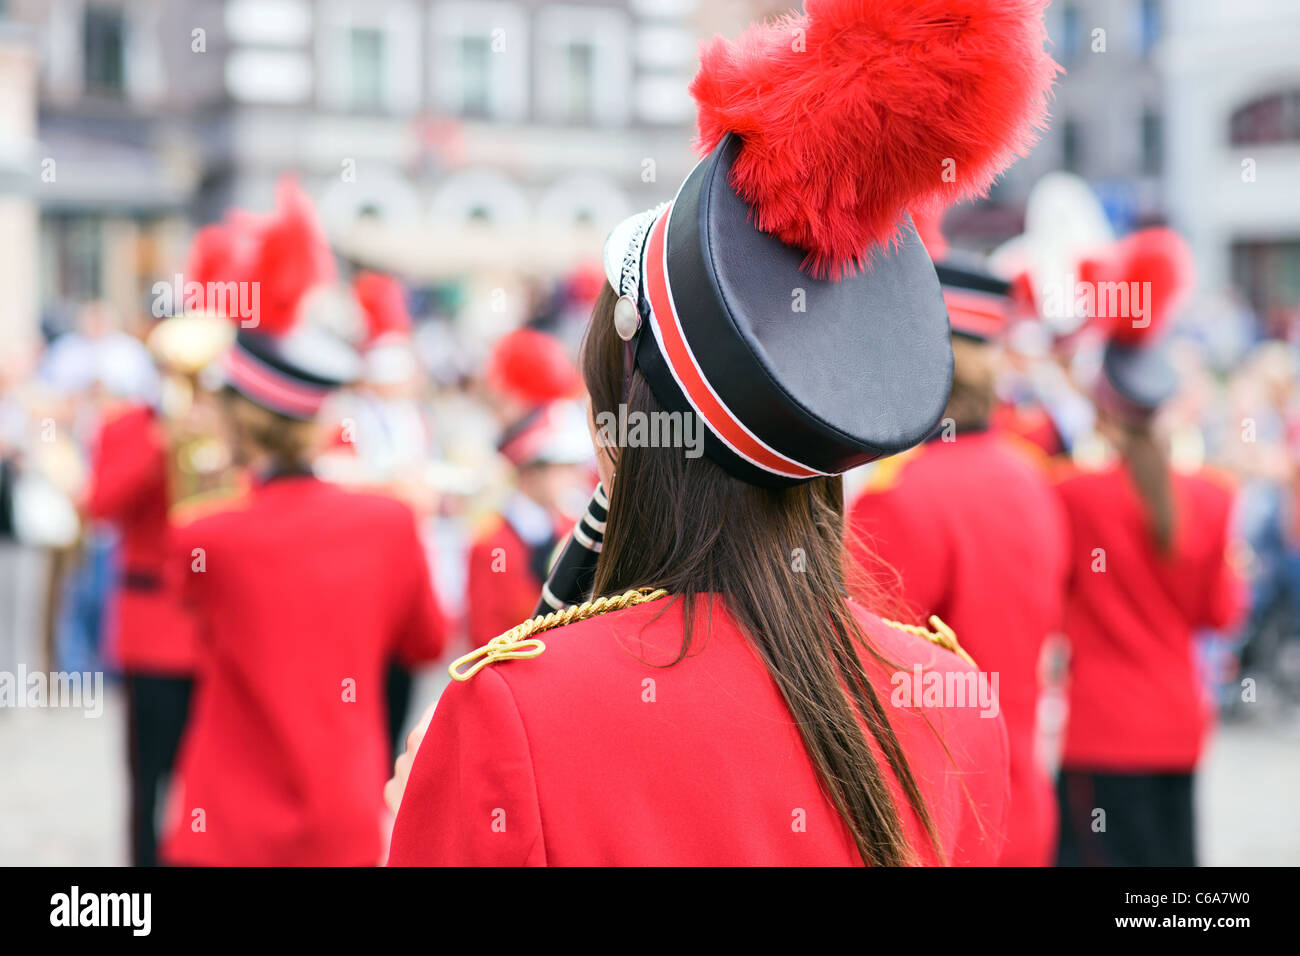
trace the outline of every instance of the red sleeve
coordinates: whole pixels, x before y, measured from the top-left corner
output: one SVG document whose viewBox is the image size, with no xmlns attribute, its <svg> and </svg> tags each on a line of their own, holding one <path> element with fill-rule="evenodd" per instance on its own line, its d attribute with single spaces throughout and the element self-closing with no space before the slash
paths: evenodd
<svg viewBox="0 0 1300 956">
<path fill-rule="evenodd" d="M 506 682 L 489 665 L 467 682 L 453 682 L 444 693 L 415 758 L 394 826 L 388 862 L 390 866 L 431 865 L 545 865 L 546 857 L 532 760 L 520 714 Z"/>
<path fill-rule="evenodd" d="M 494 534 L 480 540 L 471 548 L 467 564 L 467 591 L 466 618 L 469 647 L 479 647 L 522 622 L 531 614 L 540 594 L 541 584 L 535 580 L 527 566 L 528 556 L 525 550 L 516 546 L 506 534 Z"/>
<path fill-rule="evenodd" d="M 164 584 L 183 608 L 194 610 L 198 605 L 198 590 L 202 574 L 206 573 L 207 551 L 199 543 L 201 536 L 195 534 L 194 524 L 182 524 L 172 528 L 170 534 L 169 558 L 164 566 Z"/>
<path fill-rule="evenodd" d="M 413 512 L 408 512 L 404 565 L 411 575 L 406 592 L 406 610 L 399 619 L 399 628 L 395 641 L 395 652 L 401 663 L 409 668 L 436 659 L 443 653 L 446 642 L 446 622 L 433 589 L 432 575 L 417 531 Z"/>
<path fill-rule="evenodd" d="M 496 610 L 499 603 L 496 582 L 492 580 L 492 551 L 489 540 L 480 540 L 471 547 L 467 562 L 467 585 L 465 617 L 469 647 L 477 648 L 501 633 L 503 629 L 495 629 L 498 617 Z"/>
<path fill-rule="evenodd" d="M 870 579 L 889 587 L 896 582 L 908 607 L 923 621 L 931 614 L 942 612 L 948 573 L 948 546 L 932 514 L 927 514 L 908 493 L 908 486 L 900 485 L 883 492 L 866 492 L 854 503 L 849 520 L 849 548 L 851 556 Z M 859 595 L 868 606 L 878 606 L 872 601 L 873 595 Z"/>
<path fill-rule="evenodd" d="M 102 427 L 97 438 L 90 484 L 84 508 L 91 517 L 110 520 L 129 512 L 136 503 L 156 489 L 159 476 L 165 473 L 164 449 L 151 433 L 152 422 L 147 419 L 114 421 Z"/>
<path fill-rule="evenodd" d="M 1006 840 L 1010 803 L 1010 768 L 1008 736 L 1003 715 L 996 716 L 995 752 L 968 767 L 963 786 L 967 798 L 960 818 L 951 864 L 959 866 L 995 866 L 1001 856 Z"/>
</svg>

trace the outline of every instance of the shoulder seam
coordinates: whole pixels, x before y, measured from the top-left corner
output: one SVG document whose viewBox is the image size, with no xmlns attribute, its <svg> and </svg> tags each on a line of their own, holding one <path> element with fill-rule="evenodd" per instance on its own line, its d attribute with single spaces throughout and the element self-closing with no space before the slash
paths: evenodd
<svg viewBox="0 0 1300 956">
<path fill-rule="evenodd" d="M 549 866 L 549 854 L 546 843 L 546 833 L 536 775 L 536 767 L 529 738 L 527 726 L 509 683 L 495 668 L 486 668 L 502 685 L 510 700 L 527 752 L 530 777 L 533 789 L 533 798 L 537 813 L 538 831 L 537 839 L 542 842 L 543 864 Z M 536 841 L 531 845 L 520 865 L 526 865 L 528 855 Z"/>
</svg>

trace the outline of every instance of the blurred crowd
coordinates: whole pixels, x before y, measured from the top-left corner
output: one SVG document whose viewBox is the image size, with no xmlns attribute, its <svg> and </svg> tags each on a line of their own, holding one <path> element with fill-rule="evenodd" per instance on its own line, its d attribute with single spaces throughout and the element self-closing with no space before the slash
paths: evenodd
<svg viewBox="0 0 1300 956">
<path fill-rule="evenodd" d="M 17 642 L 37 640 L 50 670 L 84 671 L 115 667 L 103 621 L 112 590 L 116 534 L 113 525 L 78 512 L 89 478 L 95 436 L 102 418 L 126 402 L 158 407 L 176 440 L 175 461 L 192 497 L 229 483 L 230 461 L 219 440 L 220 416 L 188 384 L 151 349 L 150 334 L 157 324 L 147 311 L 125 317 L 101 302 L 87 302 L 64 327 L 49 326 L 42 350 L 0 368 L 0 620 L 4 621 L 0 660 L 10 665 L 22 655 Z M 1162 415 L 1175 467 L 1192 470 L 1207 466 L 1230 476 L 1237 489 L 1236 527 L 1241 565 L 1251 584 L 1251 612 L 1244 628 L 1206 647 L 1207 679 L 1228 713 L 1240 709 L 1239 676 L 1247 673 L 1275 683 L 1290 700 L 1300 702 L 1300 396 L 1300 313 L 1257 316 L 1238 298 L 1201 298 L 1186 307 L 1173 334 L 1182 390 Z M 364 378 L 339 396 L 328 422 L 356 421 L 346 435 L 324 433 L 318 470 L 343 483 L 385 486 L 418 509 L 442 602 L 465 644 L 466 557 L 490 515 L 500 512 L 520 473 L 498 450 L 499 438 L 527 404 L 492 372 L 492 355 L 431 298 L 414 291 L 410 301 L 435 305 L 425 315 L 417 312 L 404 345 L 369 351 Z M 1075 337 L 1053 336 L 1044 322 L 1024 322 L 1012 329 L 999 356 L 1000 423 L 1050 454 L 1061 454 L 1086 463 L 1105 454 L 1085 398 L 1097 351 Z M 599 284 L 589 273 L 579 273 L 536 288 L 528 327 L 553 340 L 571 360 Z M 548 499 L 571 518 L 580 514 L 592 481 L 589 469 L 568 469 Z"/>
<path fill-rule="evenodd" d="M 416 513 L 435 598 L 448 626 L 441 659 L 455 658 L 531 616 L 549 562 L 584 507 L 597 477 L 577 361 L 582 331 L 605 281 L 598 266 L 534 284 L 522 327 L 486 342 L 458 310 L 461 306 L 392 276 L 360 272 L 345 265 L 364 311 L 360 375 L 328 398 L 303 459 L 325 481 L 396 497 Z M 134 572 L 121 540 L 122 516 L 96 500 L 111 485 L 106 436 L 114 424 L 141 413 L 161 429 L 171 520 L 180 525 L 236 499 L 249 482 L 221 395 L 226 381 L 220 360 L 235 333 L 230 319 L 200 315 L 159 316 L 151 301 L 135 315 L 120 315 L 103 302 L 86 302 L 66 324 L 48 323 L 43 348 L 0 369 L 0 670 L 125 673 L 133 669 L 116 640 L 114 609 Z M 1249 613 L 1232 633 L 1203 635 L 1199 655 L 1206 692 L 1226 719 L 1243 718 L 1261 698 L 1300 707 L 1300 388 L 1300 314 L 1255 315 L 1239 298 L 1199 295 L 1181 306 L 1171 336 L 1180 385 L 1155 422 L 1175 471 L 1213 473 L 1235 489 L 1234 562 L 1250 587 Z M 1114 456 L 1097 416 L 1093 391 L 1104 342 L 1088 322 L 1065 323 L 1045 312 L 1041 285 L 1024 296 L 991 354 L 997 401 L 991 425 L 1023 445 L 1045 466 L 1098 467 Z M 394 659 L 387 688 L 390 742 L 396 754 L 412 700 L 410 673 Z M 1051 642 L 1044 733 L 1060 730 L 1065 650 Z M 893 466 L 888 459 L 846 476 L 848 500 Z M 153 862 L 152 844 L 135 847 L 135 862 Z"/>
<path fill-rule="evenodd" d="M 0 667 L 12 669 L 16 660 L 43 661 L 50 671 L 91 671 L 116 668 L 106 608 L 113 598 L 118 533 L 114 522 L 98 520 L 86 511 L 99 429 L 127 407 L 155 408 L 171 443 L 174 511 L 226 495 L 240 482 L 215 394 L 220 385 L 219 367 L 193 368 L 187 350 L 205 357 L 219 343 L 204 341 L 211 331 L 167 329 L 145 302 L 136 315 L 121 315 L 105 302 L 86 302 L 65 323 L 46 323 L 44 343 L 37 354 L 17 357 L 0 372 L 0 574 Z M 395 320 L 399 332 L 366 351 L 360 380 L 331 398 L 313 455 L 320 475 L 349 486 L 384 489 L 410 504 L 420 516 L 437 592 L 462 645 L 465 631 L 466 559 L 475 538 L 502 508 L 521 479 L 532 489 L 532 475 L 498 451 L 498 440 L 531 406 L 536 368 L 510 367 L 509 345 L 524 349 L 517 362 L 530 361 L 536 339 L 486 344 L 429 290 L 402 290 L 411 308 Z M 547 345 L 564 381 L 555 387 L 577 391 L 573 357 L 597 290 L 590 273 L 580 272 L 533 284 L 527 328 Z M 550 469 L 542 497 L 558 511 L 577 516 L 586 502 L 595 472 L 567 466 Z M 584 425 L 579 424 L 580 460 L 592 457 Z"/>
</svg>

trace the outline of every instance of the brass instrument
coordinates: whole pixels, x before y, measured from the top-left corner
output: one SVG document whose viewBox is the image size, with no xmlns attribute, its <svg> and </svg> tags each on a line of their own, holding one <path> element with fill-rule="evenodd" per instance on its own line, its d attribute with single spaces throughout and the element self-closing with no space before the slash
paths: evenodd
<svg viewBox="0 0 1300 956">
<path fill-rule="evenodd" d="M 229 347 L 235 334 L 232 322 L 216 314 L 190 313 L 164 319 L 152 330 L 146 342 L 163 375 L 160 415 L 169 440 L 169 485 L 172 510 L 203 498 L 224 496 L 238 488 L 237 475 L 222 421 L 218 399 L 212 389 L 203 385 L 204 374 Z"/>
</svg>

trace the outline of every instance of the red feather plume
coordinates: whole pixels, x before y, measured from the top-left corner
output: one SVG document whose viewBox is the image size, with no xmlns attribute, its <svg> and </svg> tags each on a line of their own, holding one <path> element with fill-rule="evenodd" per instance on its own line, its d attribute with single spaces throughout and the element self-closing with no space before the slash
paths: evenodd
<svg viewBox="0 0 1300 956">
<path fill-rule="evenodd" d="M 277 211 L 260 225 L 249 278 L 260 283 L 260 314 L 258 331 L 272 335 L 284 333 L 294 324 L 300 299 L 313 287 L 333 281 L 335 274 L 334 258 L 308 198 L 294 179 L 286 177 L 277 184 Z"/>
<path fill-rule="evenodd" d="M 201 228 L 195 235 L 184 273 L 186 280 L 203 284 L 230 281 L 231 274 L 239 270 L 236 263 L 238 242 L 232 230 L 227 224 L 211 224 Z"/>
<path fill-rule="evenodd" d="M 933 215 L 961 200 L 981 195 L 1016 155 L 1024 155 L 1044 123 L 1047 95 L 1059 68 L 1044 51 L 1043 0 L 806 0 L 804 13 L 753 26 L 734 43 L 717 37 L 701 49 L 701 67 L 690 88 L 699 105 L 699 147 L 706 153 L 732 132 L 744 141 L 731 170 L 731 185 L 752 207 L 756 227 L 808 253 L 803 266 L 815 276 L 837 278 L 867 265 L 872 246 L 893 244 L 904 211 Z"/>
<path fill-rule="evenodd" d="M 489 359 L 487 370 L 488 382 L 494 389 L 525 404 L 539 406 L 559 399 L 573 397 L 580 389 L 582 380 L 560 341 L 536 329 L 522 328 L 509 333 L 498 340 Z"/>
<path fill-rule="evenodd" d="M 1106 323 L 1107 338 L 1121 345 L 1136 346 L 1155 339 L 1168 324 L 1172 314 L 1182 303 L 1195 281 L 1194 261 L 1186 241 L 1176 232 L 1168 228 L 1158 227 L 1138 231 L 1115 243 L 1106 255 L 1085 260 L 1079 266 L 1079 280 L 1092 287 L 1098 302 L 1109 297 L 1102 283 L 1122 283 L 1126 288 L 1126 300 L 1130 302 L 1129 314 L 1104 316 L 1097 320 Z M 1136 322 L 1136 311 L 1131 305 L 1133 295 L 1143 295 L 1144 307 L 1141 325 Z"/>
<path fill-rule="evenodd" d="M 412 326 L 412 319 L 407 307 L 405 290 L 397 280 L 388 275 L 372 272 L 360 272 L 353 280 L 353 290 L 365 316 L 366 328 L 366 340 L 369 345 L 386 336 L 409 336 Z"/>
</svg>

